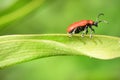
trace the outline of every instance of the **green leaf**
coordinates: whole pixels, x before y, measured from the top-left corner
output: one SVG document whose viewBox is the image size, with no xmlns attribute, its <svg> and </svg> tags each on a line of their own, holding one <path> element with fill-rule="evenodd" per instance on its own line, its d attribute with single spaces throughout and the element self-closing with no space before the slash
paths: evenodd
<svg viewBox="0 0 120 80">
<path fill-rule="evenodd" d="M 6 14 L 6 15 L 2 15 L 2 16 L 0 16 L 0 29 L 2 24 L 3 25 L 13 21 L 17 19 L 20 19 L 22 17 L 28 14 L 34 10 L 36 9 L 43 4 L 44 0 L 30 0 L 30 1 L 28 0 L 28 1 L 22 1 L 22 0 L 19 0 L 18 3 L 15 4 L 10 10 L 9 9 L 2 13 L 2 14 Z M 20 5 L 20 1 L 21 3 L 28 2 L 24 6 L 19 6 L 19 8 L 17 8 L 17 10 L 16 9 L 15 10 L 13 8 L 17 7 L 17 5 Z M 18 4 L 19 3 L 19 4 Z"/>
<path fill-rule="evenodd" d="M 0 39 L 0 68 L 2 68 L 15 64 L 27 61 L 31 61 L 29 60 L 40 58 L 52 56 L 69 55 L 84 55 L 100 59 L 111 59 L 115 58 L 120 57 L 120 38 L 116 37 L 105 36 L 101 35 L 96 35 L 92 38 L 88 37 L 90 36 L 86 36 L 83 38 L 79 36 L 81 35 L 75 35 L 69 38 L 67 34 L 43 34 L 41 35 L 13 35 L 1 36 Z"/>
</svg>

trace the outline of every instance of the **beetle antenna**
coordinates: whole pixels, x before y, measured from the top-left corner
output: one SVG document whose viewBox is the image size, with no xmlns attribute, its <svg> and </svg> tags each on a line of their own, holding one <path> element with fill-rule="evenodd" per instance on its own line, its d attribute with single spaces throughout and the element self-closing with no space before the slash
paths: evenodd
<svg viewBox="0 0 120 80">
<path fill-rule="evenodd" d="M 98 23 L 102 22 L 107 23 L 109 22 L 105 20 L 101 20 L 99 21 L 98 22 Z"/>
<path fill-rule="evenodd" d="M 98 15 L 96 19 L 96 22 L 99 22 L 99 18 L 102 14 L 103 15 L 105 14 L 102 13 L 98 14 Z"/>
</svg>

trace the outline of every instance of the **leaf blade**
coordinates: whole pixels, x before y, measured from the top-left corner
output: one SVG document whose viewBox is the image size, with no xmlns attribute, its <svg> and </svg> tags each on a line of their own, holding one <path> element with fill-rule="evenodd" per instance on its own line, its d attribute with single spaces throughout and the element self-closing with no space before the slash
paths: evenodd
<svg viewBox="0 0 120 80">
<path fill-rule="evenodd" d="M 100 59 L 111 59 L 115 58 L 120 57 L 120 38 L 114 37 L 105 36 L 97 35 L 92 38 L 92 39 L 87 36 L 86 36 L 83 38 L 78 35 L 74 35 L 72 38 L 68 37 L 68 35 L 64 34 L 45 34 L 41 35 L 15 35 L 1 36 L 0 39 L 0 68 L 4 68 L 4 67 L 19 63 L 27 61 L 38 58 L 53 56 L 66 55 L 84 55 Z"/>
</svg>

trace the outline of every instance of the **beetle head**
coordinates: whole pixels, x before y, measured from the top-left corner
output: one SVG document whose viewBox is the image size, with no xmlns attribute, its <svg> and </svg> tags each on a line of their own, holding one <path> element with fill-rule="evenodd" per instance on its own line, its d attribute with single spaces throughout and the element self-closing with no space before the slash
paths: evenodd
<svg viewBox="0 0 120 80">
<path fill-rule="evenodd" d="M 98 22 L 94 22 L 94 24 L 93 25 L 97 27 L 98 27 Z"/>
</svg>

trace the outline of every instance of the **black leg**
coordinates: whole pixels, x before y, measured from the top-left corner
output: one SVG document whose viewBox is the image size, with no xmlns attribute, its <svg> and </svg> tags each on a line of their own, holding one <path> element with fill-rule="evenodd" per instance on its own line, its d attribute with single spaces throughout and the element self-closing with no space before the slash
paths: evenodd
<svg viewBox="0 0 120 80">
<path fill-rule="evenodd" d="M 74 32 L 78 29 L 76 27 L 72 32 L 68 33 L 70 38 L 71 37 L 74 36 L 72 35 L 76 33 Z"/>
<path fill-rule="evenodd" d="M 73 34 L 72 33 L 68 33 L 70 38 L 71 37 L 72 37 Z"/>
<path fill-rule="evenodd" d="M 85 36 L 83 35 L 88 33 L 88 27 L 87 25 L 84 29 L 84 31 L 83 31 L 81 36 L 83 37 Z"/>
<path fill-rule="evenodd" d="M 90 26 L 91 31 L 95 33 L 95 30 L 91 27 Z"/>
<path fill-rule="evenodd" d="M 95 34 L 95 30 L 90 26 L 89 27 L 91 31 L 90 32 L 90 38 L 92 38 L 92 33 L 94 32 Z"/>
<path fill-rule="evenodd" d="M 86 30 L 86 35 L 88 32 L 88 27 Z"/>
<path fill-rule="evenodd" d="M 75 31 L 78 29 L 76 28 L 75 28 L 72 33 L 73 34 L 75 34 Z"/>
</svg>

